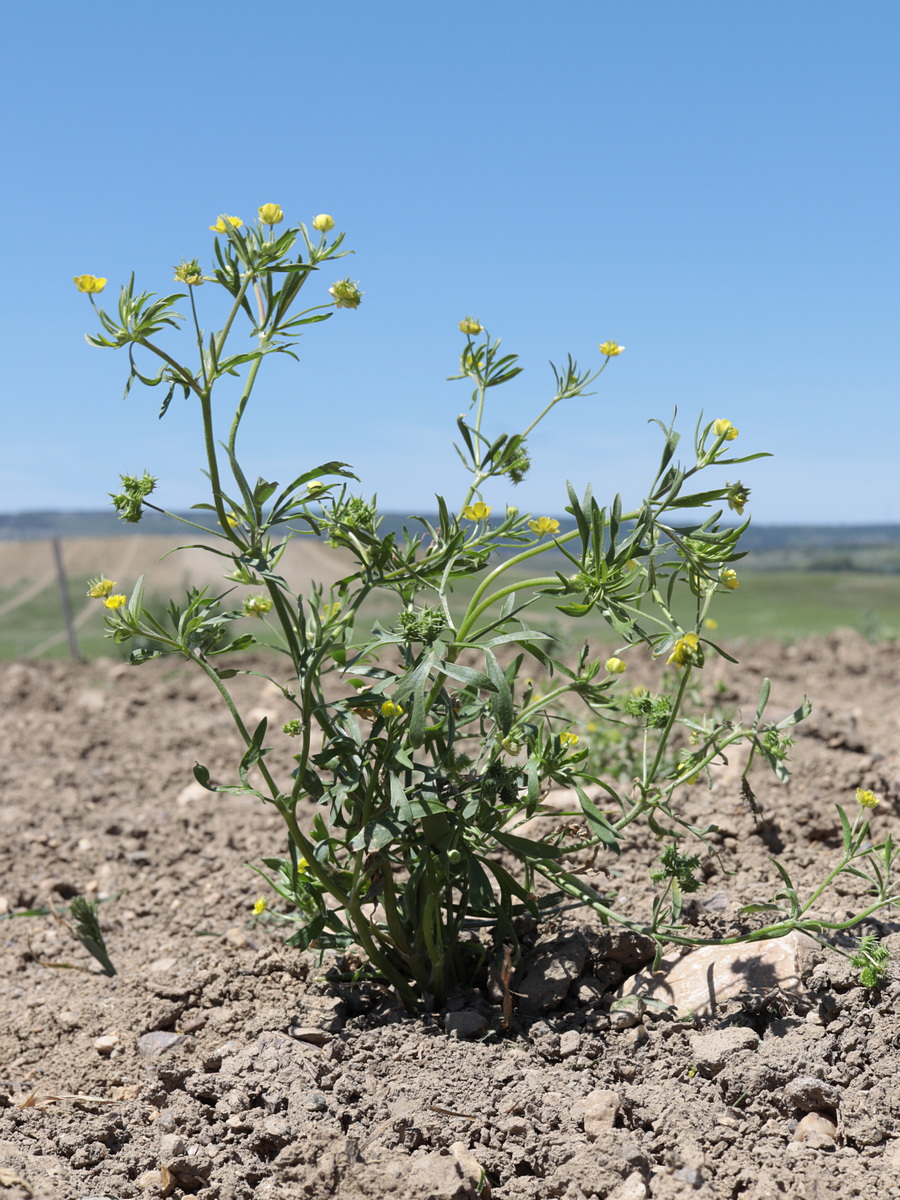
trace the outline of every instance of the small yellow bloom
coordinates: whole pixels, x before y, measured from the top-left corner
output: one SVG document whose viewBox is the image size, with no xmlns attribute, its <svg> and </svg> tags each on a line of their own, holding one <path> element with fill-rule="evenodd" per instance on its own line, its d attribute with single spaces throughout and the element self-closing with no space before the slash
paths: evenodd
<svg viewBox="0 0 900 1200">
<path fill-rule="evenodd" d="M 322 233 L 330 232 L 334 227 L 335 223 L 333 217 L 328 214 L 319 214 L 313 220 L 312 224 L 314 229 Z"/>
<path fill-rule="evenodd" d="M 235 229 L 239 228 L 243 225 L 243 221 L 239 218 L 223 214 L 218 217 L 217 223 L 209 227 L 211 231 L 219 233 L 226 233 L 229 226 Z"/>
<path fill-rule="evenodd" d="M 107 278 L 98 277 L 88 274 L 72 277 L 79 292 L 90 294 L 97 294 L 103 291 L 107 282 Z"/>
<path fill-rule="evenodd" d="M 600 352 L 609 358 L 620 355 L 624 351 L 625 347 L 618 344 L 614 341 L 608 341 L 599 345 Z"/>
<path fill-rule="evenodd" d="M 267 906 L 266 898 L 260 897 L 255 903 L 253 907 L 253 914 L 258 916 L 266 910 Z"/>
<path fill-rule="evenodd" d="M 226 516 L 226 520 L 229 527 L 234 528 L 239 525 L 239 519 L 236 513 L 232 509 Z"/>
<path fill-rule="evenodd" d="M 690 633 L 685 635 L 676 642 L 672 653 L 667 661 L 667 665 L 673 663 L 678 667 L 702 663 L 702 653 L 700 648 L 698 634 Z"/>
<path fill-rule="evenodd" d="M 620 658 L 613 656 L 606 661 L 605 666 L 606 671 L 611 674 L 622 674 L 627 668 L 627 664 Z"/>
<path fill-rule="evenodd" d="M 740 586 L 737 574 L 733 569 L 726 569 L 721 572 L 720 580 L 723 586 L 734 591 Z"/>
<path fill-rule="evenodd" d="M 324 484 L 319 480 L 312 480 L 307 483 L 307 491 L 313 494 L 324 489 Z"/>
<path fill-rule="evenodd" d="M 857 787 L 856 792 L 856 801 L 864 808 L 874 808 L 881 800 L 870 790 L 865 790 Z"/>
<path fill-rule="evenodd" d="M 123 594 L 114 594 L 108 596 L 104 601 L 104 606 L 111 610 L 116 610 L 123 607 L 127 604 L 127 597 Z"/>
<path fill-rule="evenodd" d="M 718 628 L 718 622 L 713 618 L 706 618 L 704 622 L 704 627 L 710 630 L 714 630 Z"/>
<path fill-rule="evenodd" d="M 485 520 L 490 516 L 493 507 L 479 501 L 474 504 L 468 505 L 462 510 L 462 514 L 466 519 L 478 521 Z"/>
<path fill-rule="evenodd" d="M 576 744 L 580 738 L 575 734 L 568 731 L 564 731 L 560 733 L 559 737 L 561 745 L 568 746 Z"/>
<path fill-rule="evenodd" d="M 115 582 L 101 576 L 97 578 L 89 580 L 89 591 L 86 593 L 89 598 L 101 599 L 109 596 L 115 586 Z"/>
<path fill-rule="evenodd" d="M 483 326 L 475 319 L 468 316 L 465 319 L 459 322 L 459 327 L 460 331 L 469 336 L 475 336 L 483 331 Z"/>
<path fill-rule="evenodd" d="M 728 441 L 735 440 L 739 435 L 739 431 L 726 419 L 719 419 L 714 422 L 713 427 L 714 432 L 717 437 L 724 437 Z"/>
<path fill-rule="evenodd" d="M 403 707 L 387 699 L 381 706 L 381 715 L 387 719 L 397 716 L 402 715 L 403 711 Z"/>
<path fill-rule="evenodd" d="M 358 308 L 361 302 L 362 294 L 357 283 L 353 283 L 349 278 L 337 281 L 329 290 L 334 299 L 336 308 L 346 307 L 352 309 Z"/>
<path fill-rule="evenodd" d="M 264 615 L 271 611 L 273 607 L 273 602 L 269 597 L 256 595 L 246 598 L 243 603 L 242 608 L 244 615 L 248 617 L 252 617 L 261 619 Z"/>
<path fill-rule="evenodd" d="M 308 861 L 303 856 L 298 860 L 297 867 L 297 874 L 303 876 L 309 875 L 308 869 L 309 865 Z"/>
<path fill-rule="evenodd" d="M 285 217 L 281 208 L 278 204 L 270 203 L 259 206 L 258 213 L 259 219 L 261 223 L 271 226 L 282 222 Z"/>
<path fill-rule="evenodd" d="M 549 518 L 544 516 L 537 519 L 529 521 L 528 525 L 531 530 L 540 536 L 550 533 L 555 533 L 560 529 L 560 524 L 558 520 Z"/>
</svg>

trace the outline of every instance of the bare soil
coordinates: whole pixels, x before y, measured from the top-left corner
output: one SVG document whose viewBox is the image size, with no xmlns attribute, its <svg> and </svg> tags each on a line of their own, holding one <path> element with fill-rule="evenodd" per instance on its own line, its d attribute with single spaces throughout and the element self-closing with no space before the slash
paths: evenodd
<svg viewBox="0 0 900 1200">
<path fill-rule="evenodd" d="M 333 980 L 337 963 L 286 949 L 281 925 L 251 914 L 262 883 L 245 865 L 284 848 L 278 814 L 247 799 L 207 794 L 191 781 L 197 757 L 219 778 L 231 779 L 237 738 L 204 679 L 156 662 L 137 670 L 103 659 L 83 666 L 46 661 L 0 665 L 0 728 L 5 749 L 0 771 L 0 1045 L 0 1199 L 73 1200 L 96 1196 L 298 1200 L 639 1199 L 900 1196 L 900 978 L 866 991 L 837 951 L 824 951 L 796 995 L 765 992 L 736 998 L 702 1021 L 650 1010 L 633 1023 L 609 1011 L 614 989 L 646 960 L 640 946 L 604 931 L 586 908 L 537 933 L 530 962 L 570 966 L 542 1012 L 518 1012 L 505 1032 L 495 1003 L 481 994 L 460 995 L 443 1011 L 409 1016 L 373 986 L 349 987 Z M 688 793 L 692 817 L 719 824 L 718 859 L 706 860 L 693 914 L 701 934 L 735 930 L 738 906 L 774 893 L 772 854 L 806 884 L 820 879 L 834 859 L 839 838 L 835 802 L 852 806 L 855 787 L 871 788 L 883 799 L 872 820 L 876 836 L 900 835 L 900 645 L 872 645 L 850 632 L 786 647 L 773 643 L 739 649 L 742 665 L 708 664 L 704 687 L 721 678 L 733 703 L 752 711 L 763 675 L 773 678 L 773 714 L 784 715 L 808 692 L 815 712 L 799 729 L 789 786 L 759 774 L 755 786 L 767 820 L 759 827 L 740 798 L 738 761 Z M 116 976 L 107 977 L 57 920 L 9 915 L 36 906 L 64 908 L 78 894 L 97 899 Z M 599 883 L 618 889 L 617 906 L 639 914 L 648 910 L 653 846 L 637 835 Z M 261 678 L 238 679 L 250 707 L 279 719 L 277 695 Z M 825 915 L 850 913 L 859 897 L 851 879 L 822 905 Z M 871 925 L 900 949 L 899 925 Z"/>
</svg>

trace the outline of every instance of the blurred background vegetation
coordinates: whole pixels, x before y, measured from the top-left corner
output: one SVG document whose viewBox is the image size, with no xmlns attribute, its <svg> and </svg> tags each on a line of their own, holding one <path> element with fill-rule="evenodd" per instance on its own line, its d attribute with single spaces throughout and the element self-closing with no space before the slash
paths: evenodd
<svg viewBox="0 0 900 1200">
<path fill-rule="evenodd" d="M 221 560 L 195 548 L 165 557 L 169 549 L 185 541 L 197 544 L 190 531 L 168 519 L 150 514 L 140 526 L 122 526 L 111 512 L 0 515 L 0 659 L 70 657 L 53 546 L 54 539 L 59 547 L 79 653 L 84 659 L 104 655 L 125 657 L 128 651 L 105 638 L 102 605 L 86 600 L 87 578 L 104 572 L 128 593 L 140 573 L 146 576 L 147 594 L 161 611 L 170 596 L 178 597 L 189 582 L 222 593 L 228 586 L 221 578 Z M 718 626 L 709 636 L 724 642 L 769 638 L 790 641 L 844 627 L 854 628 L 873 641 L 900 638 L 900 525 L 750 527 L 741 543 L 747 557 L 736 564 L 741 587 L 721 597 L 710 611 Z M 330 583 L 351 568 L 349 561 L 312 538 L 298 538 L 283 562 L 284 572 L 301 591 L 313 580 Z M 577 621 L 563 616 L 545 600 L 531 610 L 531 622 L 572 647 L 585 641 L 615 647 L 615 635 L 595 613 Z M 395 609 L 391 595 L 373 597 L 363 619 L 390 619 Z M 542 567 L 565 570 L 563 556 L 552 552 L 542 559 Z M 403 519 L 387 515 L 381 532 L 400 530 Z M 263 637 L 266 628 L 254 621 L 254 633 Z M 689 622 L 689 605 L 677 614 Z M 468 598 L 459 592 L 460 609 Z M 246 589 L 236 589 L 238 602 Z"/>
</svg>

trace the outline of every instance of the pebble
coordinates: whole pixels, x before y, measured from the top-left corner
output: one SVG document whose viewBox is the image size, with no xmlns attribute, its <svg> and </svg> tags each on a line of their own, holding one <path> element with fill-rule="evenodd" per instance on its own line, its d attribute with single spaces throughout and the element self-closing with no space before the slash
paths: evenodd
<svg viewBox="0 0 900 1200">
<path fill-rule="evenodd" d="M 581 1034 L 576 1030 L 570 1030 L 560 1035 L 559 1048 L 560 1057 L 565 1058 L 578 1053 L 581 1046 Z"/>
<path fill-rule="evenodd" d="M 184 1140 L 180 1135 L 173 1133 L 168 1133 L 161 1137 L 159 1151 L 161 1161 L 165 1163 L 174 1158 L 184 1155 L 186 1151 Z"/>
<path fill-rule="evenodd" d="M 613 1128 L 621 1106 L 621 1099 L 617 1091 L 609 1089 L 595 1089 L 577 1103 L 576 1110 L 582 1117 L 585 1134 L 591 1140 L 595 1140 L 606 1130 Z"/>
<path fill-rule="evenodd" d="M 296 1040 L 319 1046 L 324 1046 L 332 1040 L 332 1035 L 318 1028 L 308 1026 L 290 1025 L 288 1031 L 289 1035 Z"/>
<path fill-rule="evenodd" d="M 608 1200 L 646 1200 L 649 1194 L 643 1176 L 638 1170 L 630 1174 L 609 1193 Z"/>
<path fill-rule="evenodd" d="M 160 1031 L 153 1031 L 144 1034 L 138 1039 L 137 1048 L 141 1057 L 148 1058 L 160 1056 L 168 1051 L 185 1043 L 188 1039 L 183 1035 Z"/>
<path fill-rule="evenodd" d="M 808 1112 L 798 1123 L 793 1135 L 793 1141 L 797 1143 L 804 1143 L 815 1149 L 834 1149 L 837 1132 L 837 1127 L 833 1120 L 821 1113 Z"/>
<path fill-rule="evenodd" d="M 98 1037 L 93 1042 L 94 1048 L 102 1055 L 109 1055 L 120 1044 L 118 1034 L 111 1034 Z"/>
</svg>

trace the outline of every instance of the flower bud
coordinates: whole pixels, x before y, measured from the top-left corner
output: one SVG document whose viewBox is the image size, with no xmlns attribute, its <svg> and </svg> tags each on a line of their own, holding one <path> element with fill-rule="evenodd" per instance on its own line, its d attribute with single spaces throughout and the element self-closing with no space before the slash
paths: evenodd
<svg viewBox="0 0 900 1200">
<path fill-rule="evenodd" d="M 578 735 L 570 732 L 571 731 L 564 731 L 559 734 L 559 739 L 562 746 L 570 746 L 576 744 L 579 739 Z"/>
<path fill-rule="evenodd" d="M 258 208 L 258 216 L 261 223 L 266 225 L 273 226 L 284 221 L 284 215 L 282 209 L 278 204 L 269 203 L 263 205 Z"/>
<path fill-rule="evenodd" d="M 403 714 L 403 710 L 402 706 L 387 699 L 381 706 L 381 714 L 384 718 L 389 719 Z"/>
<path fill-rule="evenodd" d="M 103 603 L 105 607 L 111 610 L 117 610 L 123 607 L 127 604 L 127 597 L 123 594 L 114 594 L 106 597 Z"/>
<path fill-rule="evenodd" d="M 261 915 L 267 909 L 267 902 L 265 898 L 261 897 L 253 904 L 253 914 L 257 916 Z"/>
<path fill-rule="evenodd" d="M 349 278 L 338 281 L 328 290 L 334 299 L 336 308 L 344 307 L 352 309 L 358 308 L 361 301 L 362 293 L 357 284 L 352 282 Z"/>
<path fill-rule="evenodd" d="M 733 569 L 725 569 L 721 572 L 720 579 L 723 586 L 731 590 L 735 590 L 740 586 L 737 574 Z"/>
<path fill-rule="evenodd" d="M 73 277 L 73 280 L 79 292 L 90 294 L 97 294 L 103 291 L 107 282 L 107 278 L 97 277 L 87 274 Z"/>
<path fill-rule="evenodd" d="M 273 609 L 273 602 L 269 597 L 263 596 L 252 596 L 245 599 L 242 606 L 243 615 L 260 619 Z"/>
<path fill-rule="evenodd" d="M 175 267 L 174 281 L 183 283 L 189 286 L 200 286 L 204 281 L 203 276 L 197 258 L 188 262 L 183 259 L 180 265 Z"/>
<path fill-rule="evenodd" d="M 613 674 L 622 674 L 627 668 L 627 664 L 620 658 L 614 656 L 605 661 L 605 668 L 608 673 Z"/>
<path fill-rule="evenodd" d="M 880 801 L 878 797 L 870 790 L 865 790 L 857 787 L 856 792 L 856 801 L 864 808 L 874 808 Z"/>
<path fill-rule="evenodd" d="M 333 217 L 328 214 L 319 214 L 313 220 L 312 224 L 314 229 L 322 233 L 330 232 L 334 227 L 335 223 Z"/>
<path fill-rule="evenodd" d="M 600 352 L 608 358 L 618 356 L 624 351 L 625 347 L 618 344 L 614 341 L 608 341 L 599 345 Z"/>
<path fill-rule="evenodd" d="M 459 322 L 459 328 L 461 332 L 469 336 L 475 336 L 483 331 L 483 326 L 475 319 L 467 316 L 465 319 Z"/>
<path fill-rule="evenodd" d="M 239 228 L 243 225 L 243 221 L 239 218 L 222 214 L 218 218 L 216 223 L 209 227 L 210 230 L 219 233 L 227 233 L 228 226 L 235 229 Z"/>
</svg>

